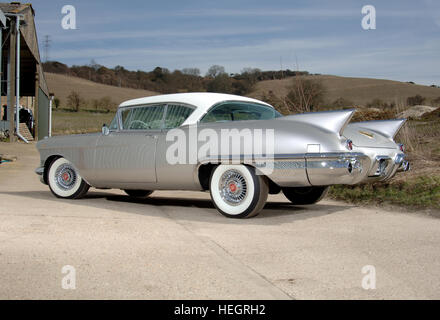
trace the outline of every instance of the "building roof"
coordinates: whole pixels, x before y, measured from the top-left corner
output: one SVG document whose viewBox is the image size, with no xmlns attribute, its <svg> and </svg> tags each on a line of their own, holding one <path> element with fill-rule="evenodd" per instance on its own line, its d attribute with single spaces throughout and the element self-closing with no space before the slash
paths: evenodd
<svg viewBox="0 0 440 320">
<path fill-rule="evenodd" d="M 23 75 L 21 79 L 21 90 L 22 95 L 26 95 L 33 96 L 35 93 L 34 85 L 35 79 L 35 72 L 37 72 L 39 76 L 39 85 L 42 91 L 48 96 L 49 92 L 45 79 L 41 64 L 37 36 L 34 19 L 35 12 L 34 11 L 31 4 L 22 4 L 18 2 L 12 2 L 10 3 L 0 3 L 0 9 L 6 14 L 19 14 L 23 15 L 22 19 L 24 23 L 20 25 L 20 31 L 22 40 L 21 45 L 21 74 Z M 3 38 L 4 44 L 2 48 L 2 53 L 3 61 L 7 61 L 7 50 L 9 50 L 9 41 L 5 41 L 6 37 L 6 32 L 4 32 Z M 13 19 L 13 17 L 8 17 Z"/>
<path fill-rule="evenodd" d="M 0 3 L 0 9 L 5 13 L 20 13 L 24 10 L 28 8 L 31 8 L 33 12 L 32 6 L 30 3 L 22 4 L 19 2 L 12 2 L 10 3 Z"/>
<path fill-rule="evenodd" d="M 181 93 L 161 95 L 152 96 L 125 101 L 118 106 L 121 107 L 125 107 L 145 104 L 164 103 L 181 103 L 191 105 L 197 108 L 183 124 L 189 124 L 197 122 L 213 105 L 227 101 L 237 101 L 252 102 L 266 105 L 273 108 L 272 106 L 264 102 L 251 98 L 235 95 L 218 93 L 198 92 L 191 93 Z"/>
</svg>

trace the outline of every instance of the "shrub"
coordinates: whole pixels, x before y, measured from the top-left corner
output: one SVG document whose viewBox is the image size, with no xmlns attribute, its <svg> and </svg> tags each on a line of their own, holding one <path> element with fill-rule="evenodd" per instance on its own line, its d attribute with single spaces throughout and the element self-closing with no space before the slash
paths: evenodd
<svg viewBox="0 0 440 320">
<path fill-rule="evenodd" d="M 354 106 L 354 102 L 351 101 L 342 97 L 340 97 L 328 105 L 332 108 L 336 108 L 336 109 L 352 107 Z"/>
<path fill-rule="evenodd" d="M 366 104 L 366 107 L 371 108 L 395 108 L 396 104 L 393 102 L 389 103 L 377 98 L 376 98 Z"/>
<path fill-rule="evenodd" d="M 440 104 L 440 96 L 432 100 L 432 105 L 435 106 L 439 106 Z"/>
<path fill-rule="evenodd" d="M 71 91 L 71 92 L 67 98 L 67 102 L 68 106 L 72 108 L 75 112 L 77 112 L 79 111 L 81 106 L 84 105 L 84 100 L 80 95 L 79 93 L 75 91 Z"/>
<path fill-rule="evenodd" d="M 289 108 L 291 112 L 308 112 L 316 110 L 323 101 L 325 90 L 321 82 L 313 79 L 304 79 L 298 76 L 294 78 L 292 87 L 287 95 L 287 101 Z"/>
<path fill-rule="evenodd" d="M 394 119 L 396 115 L 394 110 L 391 109 L 383 110 L 359 109 L 355 112 L 355 113 L 352 119 L 353 122 L 363 121 L 378 120 L 385 120 Z"/>
<path fill-rule="evenodd" d="M 425 102 L 426 98 L 421 96 L 422 95 L 417 94 L 417 95 L 410 97 L 407 98 L 407 105 L 410 106 L 421 105 Z"/>
<path fill-rule="evenodd" d="M 60 99 L 56 97 L 55 97 L 53 101 L 56 109 L 58 109 L 58 108 L 60 104 Z"/>
<path fill-rule="evenodd" d="M 207 87 L 207 91 L 211 92 L 224 93 L 232 93 L 232 79 L 225 73 L 223 73 L 218 75 L 208 83 Z"/>
<path fill-rule="evenodd" d="M 112 101 L 110 97 L 106 96 L 99 99 L 92 99 L 91 102 L 92 107 L 96 110 L 94 111 L 99 111 L 99 110 L 108 112 L 111 110 L 112 110 L 116 109 L 117 105 L 116 103 Z"/>
</svg>

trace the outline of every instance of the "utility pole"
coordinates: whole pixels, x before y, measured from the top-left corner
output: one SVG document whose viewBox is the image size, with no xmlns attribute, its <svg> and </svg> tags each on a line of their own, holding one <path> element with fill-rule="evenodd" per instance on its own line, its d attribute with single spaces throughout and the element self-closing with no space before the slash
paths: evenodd
<svg viewBox="0 0 440 320">
<path fill-rule="evenodd" d="M 281 75 L 281 79 L 285 78 L 284 77 L 283 66 L 282 56 L 280 56 L 280 63 Z"/>
<path fill-rule="evenodd" d="M 45 40 L 44 38 L 43 44 L 45 55 L 45 62 L 49 61 L 49 54 L 50 46 L 51 42 L 50 35 L 45 35 Z"/>
<path fill-rule="evenodd" d="M 8 64 L 8 73 L 7 92 L 8 119 L 10 123 L 9 127 L 10 139 L 11 143 L 16 141 L 15 131 L 14 106 L 16 98 L 15 96 L 16 68 L 16 40 L 17 36 L 16 31 L 16 22 L 11 19 L 10 26 L 10 35 L 9 39 L 10 43 L 9 47 Z M 15 115 L 18 119 L 19 114 Z"/>
</svg>

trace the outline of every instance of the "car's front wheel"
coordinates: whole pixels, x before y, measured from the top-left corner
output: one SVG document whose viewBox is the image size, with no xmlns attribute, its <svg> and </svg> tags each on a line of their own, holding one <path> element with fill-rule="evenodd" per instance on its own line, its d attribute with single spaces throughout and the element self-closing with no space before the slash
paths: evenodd
<svg viewBox="0 0 440 320">
<path fill-rule="evenodd" d="M 293 187 L 281 188 L 284 194 L 293 204 L 300 205 L 314 204 L 324 198 L 328 191 L 329 187 L 327 186 L 323 186 L 321 187 Z"/>
<path fill-rule="evenodd" d="M 124 190 L 125 193 L 131 197 L 136 198 L 145 198 L 152 194 L 154 192 L 150 190 L 130 190 L 126 189 L 128 190 Z"/>
<path fill-rule="evenodd" d="M 219 165 L 212 171 L 209 183 L 211 198 L 215 206 L 221 214 L 227 217 L 234 218 L 248 218 L 256 215 L 262 210 L 267 199 L 269 187 L 266 176 L 256 175 L 254 168 L 248 167 L 244 165 Z"/>
<path fill-rule="evenodd" d="M 49 166 L 47 175 L 47 179 L 49 187 L 51 191 L 56 197 L 63 198 L 74 199 L 78 199 L 84 196 L 87 192 L 90 186 L 85 182 L 79 174 L 77 170 L 70 161 L 66 159 L 61 157 L 54 160 Z"/>
</svg>

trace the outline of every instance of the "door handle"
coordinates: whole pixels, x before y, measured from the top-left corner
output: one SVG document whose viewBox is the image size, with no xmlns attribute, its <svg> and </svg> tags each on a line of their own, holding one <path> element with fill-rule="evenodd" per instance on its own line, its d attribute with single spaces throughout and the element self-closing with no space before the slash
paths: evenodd
<svg viewBox="0 0 440 320">
<path fill-rule="evenodd" d="M 153 138 L 153 139 L 157 139 L 158 136 L 156 135 L 150 134 L 146 134 L 146 137 Z"/>
</svg>

